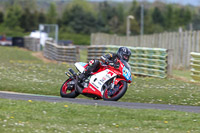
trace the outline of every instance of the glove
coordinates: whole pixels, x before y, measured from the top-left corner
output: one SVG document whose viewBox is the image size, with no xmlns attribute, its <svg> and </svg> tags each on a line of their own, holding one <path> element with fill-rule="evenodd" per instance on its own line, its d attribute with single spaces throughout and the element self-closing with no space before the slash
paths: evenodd
<svg viewBox="0 0 200 133">
<path fill-rule="evenodd" d="M 100 58 L 102 62 L 106 64 L 107 66 L 109 62 L 109 59 L 108 59 L 103 56 L 100 57 Z"/>
</svg>

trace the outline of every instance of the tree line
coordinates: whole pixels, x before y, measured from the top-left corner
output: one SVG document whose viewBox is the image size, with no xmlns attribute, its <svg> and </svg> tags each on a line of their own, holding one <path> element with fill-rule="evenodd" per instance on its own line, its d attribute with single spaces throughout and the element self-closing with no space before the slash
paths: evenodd
<svg viewBox="0 0 200 133">
<path fill-rule="evenodd" d="M 29 32 L 38 29 L 38 24 L 58 24 L 60 28 L 61 33 L 88 34 L 99 32 L 124 35 L 126 34 L 126 19 L 128 15 L 132 15 L 136 18 L 130 21 L 131 23 L 131 34 L 136 35 L 140 34 L 141 16 L 141 3 L 134 0 L 130 3 L 128 8 L 122 3 L 114 3 L 105 1 L 97 3 L 92 3 L 85 0 L 74 0 L 67 3 L 63 12 L 58 13 L 59 6 L 55 2 L 51 3 L 47 10 L 40 9 L 39 11 L 37 8 L 37 2 L 34 0 L 29 0 L 30 4 L 19 3 L 26 1 L 22 1 L 16 2 L 11 0 L 11 3 L 10 1 L 6 3 L 8 7 L 6 10 L 2 11 L 0 9 L 0 29 L 5 28 L 25 32 Z M 189 25 L 193 24 L 193 29 L 196 30 L 200 29 L 200 23 L 199 25 L 200 15 L 199 11 L 189 6 L 182 6 L 175 4 L 166 4 L 161 2 L 157 2 L 157 6 L 149 6 L 150 3 L 144 3 L 144 34 L 160 33 L 166 31 L 178 31 L 179 27 L 182 27 L 182 29 L 189 29 Z"/>
</svg>

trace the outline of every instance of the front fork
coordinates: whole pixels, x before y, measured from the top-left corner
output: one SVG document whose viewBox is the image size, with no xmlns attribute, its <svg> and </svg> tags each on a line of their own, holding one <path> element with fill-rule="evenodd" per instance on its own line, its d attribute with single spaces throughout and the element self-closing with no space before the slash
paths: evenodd
<svg viewBox="0 0 200 133">
<path fill-rule="evenodd" d="M 113 89 L 115 84 L 116 77 L 114 77 L 111 87 L 111 89 Z"/>
<path fill-rule="evenodd" d="M 68 88 L 69 90 L 74 88 L 76 83 L 75 80 L 76 82 L 76 76 L 77 74 L 70 68 L 69 67 L 69 72 L 65 72 L 65 73 L 69 78 L 70 80 L 71 78 L 71 81 L 67 83 Z"/>
</svg>

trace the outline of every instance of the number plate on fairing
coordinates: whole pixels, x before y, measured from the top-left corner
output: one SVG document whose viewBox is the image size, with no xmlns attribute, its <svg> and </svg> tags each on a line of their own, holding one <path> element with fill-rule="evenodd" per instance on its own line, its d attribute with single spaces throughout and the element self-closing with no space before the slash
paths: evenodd
<svg viewBox="0 0 200 133">
<path fill-rule="evenodd" d="M 104 83 L 107 83 L 105 82 L 112 78 L 116 76 L 117 75 L 113 72 L 107 69 L 108 70 L 105 70 L 96 74 L 97 75 L 93 75 L 90 80 L 90 84 L 92 84 L 95 88 L 96 86 L 96 90 L 97 88 L 101 93 L 102 91 L 102 87 Z"/>
</svg>

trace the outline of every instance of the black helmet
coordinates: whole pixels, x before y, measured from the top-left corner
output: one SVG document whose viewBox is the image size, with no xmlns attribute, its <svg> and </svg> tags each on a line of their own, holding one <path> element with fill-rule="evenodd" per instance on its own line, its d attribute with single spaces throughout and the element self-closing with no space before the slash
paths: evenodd
<svg viewBox="0 0 200 133">
<path fill-rule="evenodd" d="M 127 62 L 128 62 L 131 55 L 131 52 L 129 48 L 125 47 L 120 47 L 117 52 L 117 56 L 121 59 L 126 61 Z"/>
</svg>

